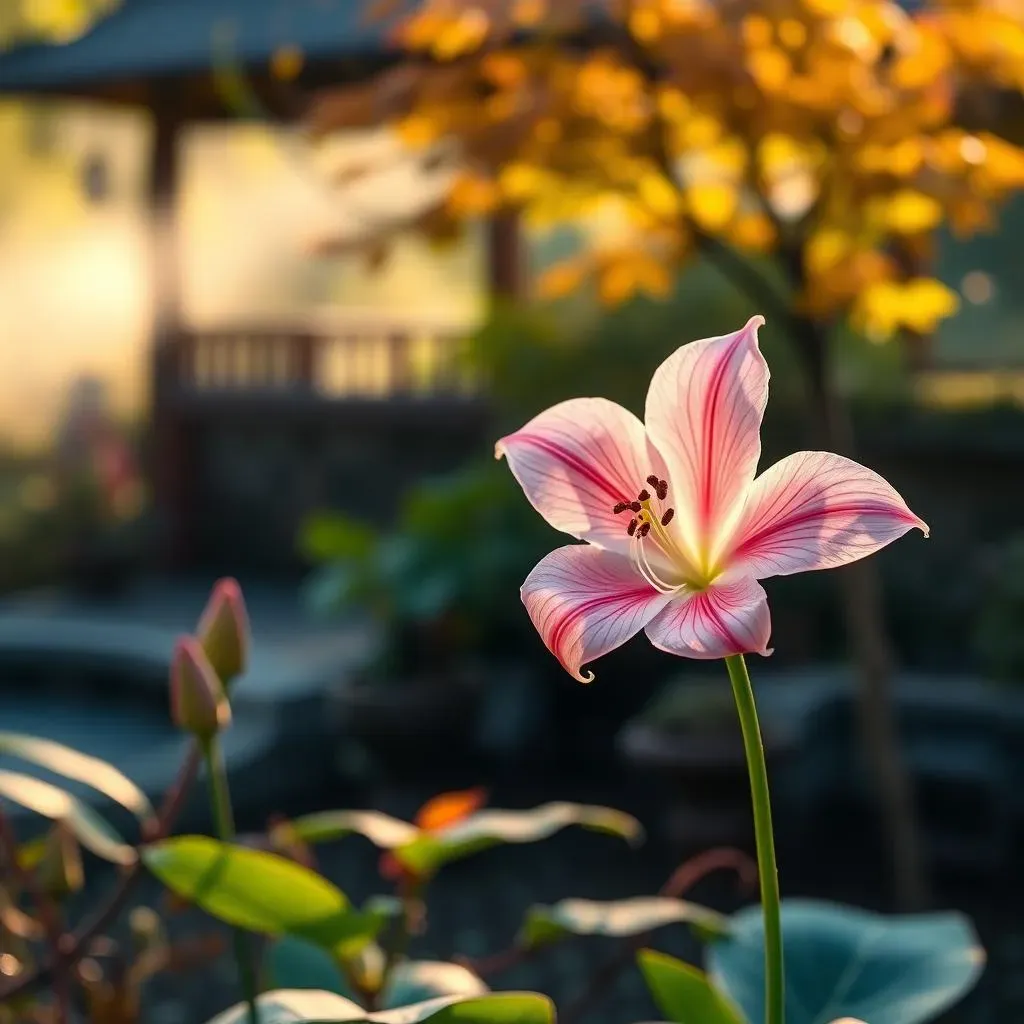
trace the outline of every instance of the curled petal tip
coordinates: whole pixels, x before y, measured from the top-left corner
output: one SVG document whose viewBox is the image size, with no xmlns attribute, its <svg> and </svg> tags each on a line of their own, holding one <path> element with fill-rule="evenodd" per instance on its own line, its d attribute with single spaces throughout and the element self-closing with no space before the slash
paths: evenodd
<svg viewBox="0 0 1024 1024">
<path fill-rule="evenodd" d="M 504 443 L 505 439 L 503 438 L 495 442 L 494 451 L 494 459 L 500 461 L 505 457 L 506 452 Z"/>
<path fill-rule="evenodd" d="M 925 539 L 930 538 L 930 528 L 927 523 L 918 518 L 915 524 L 921 531 Z"/>
<path fill-rule="evenodd" d="M 763 315 L 759 314 L 754 314 L 748 321 L 746 325 L 746 329 L 751 330 L 755 332 L 765 325 L 766 321 Z"/>
</svg>

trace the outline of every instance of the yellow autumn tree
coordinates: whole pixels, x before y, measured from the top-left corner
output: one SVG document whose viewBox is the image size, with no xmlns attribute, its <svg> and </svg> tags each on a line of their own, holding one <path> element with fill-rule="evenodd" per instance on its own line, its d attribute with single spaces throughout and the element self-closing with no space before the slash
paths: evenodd
<svg viewBox="0 0 1024 1024">
<path fill-rule="evenodd" d="M 937 0 L 909 9 L 888 0 L 558 0 L 378 0 L 368 7 L 406 57 L 363 84 L 318 96 L 310 118 L 316 132 L 387 123 L 426 158 L 454 160 L 450 188 L 418 221 L 424 231 L 444 236 L 465 220 L 512 210 L 539 224 L 611 215 L 625 226 L 614 246 L 594 248 L 548 270 L 536 284 L 542 294 L 556 297 L 592 278 L 605 302 L 619 303 L 637 292 L 666 295 L 678 271 L 698 254 L 715 263 L 793 343 L 807 371 L 823 446 L 848 452 L 852 440 L 830 373 L 828 338 L 841 321 L 879 340 L 899 334 L 925 336 L 957 309 L 957 295 L 930 274 L 937 227 L 962 237 L 992 226 L 1000 204 L 1024 185 L 1024 153 L 1000 128 L 1024 88 L 1024 5 L 1018 0 Z M 901 764 L 886 692 L 891 660 L 882 621 L 875 569 L 868 561 L 841 573 L 849 634 L 860 667 L 866 736 L 886 809 L 898 888 L 907 903 L 922 902 L 923 886 L 907 776 Z"/>
<path fill-rule="evenodd" d="M 118 4 L 119 0 L 0 0 L 0 51 L 14 45 L 31 42 L 66 43 L 75 39 L 86 32 L 96 19 L 110 13 Z"/>
</svg>

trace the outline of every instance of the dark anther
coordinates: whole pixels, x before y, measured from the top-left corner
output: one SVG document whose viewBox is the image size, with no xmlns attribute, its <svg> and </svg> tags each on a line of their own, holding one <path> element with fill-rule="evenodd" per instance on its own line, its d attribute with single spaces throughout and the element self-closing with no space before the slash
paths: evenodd
<svg viewBox="0 0 1024 1024">
<path fill-rule="evenodd" d="M 657 490 L 660 484 L 659 478 L 656 475 L 652 474 L 646 478 L 646 481 L 649 485 Z"/>
<path fill-rule="evenodd" d="M 634 501 L 628 506 L 632 512 L 637 513 L 641 511 L 642 507 L 640 501 Z"/>
<path fill-rule="evenodd" d="M 630 508 L 630 504 L 625 502 L 619 502 L 614 505 L 612 510 L 614 515 L 618 515 Z"/>
<path fill-rule="evenodd" d="M 636 531 L 637 527 L 637 521 L 634 517 L 633 519 L 631 519 L 627 528 L 627 532 L 629 536 L 633 536 Z"/>
<path fill-rule="evenodd" d="M 668 490 L 668 483 L 664 480 L 659 480 L 656 487 L 656 492 L 659 499 L 664 501 L 667 496 Z"/>
<path fill-rule="evenodd" d="M 643 488 L 639 493 L 637 497 L 642 502 L 647 501 L 651 498 L 650 492 Z"/>
<path fill-rule="evenodd" d="M 646 521 L 639 527 L 638 536 L 642 538 L 646 536 L 650 532 L 651 526 L 650 522 Z"/>
<path fill-rule="evenodd" d="M 667 526 L 671 522 L 674 516 L 674 509 L 669 507 L 665 512 L 661 518 L 661 526 Z"/>
</svg>

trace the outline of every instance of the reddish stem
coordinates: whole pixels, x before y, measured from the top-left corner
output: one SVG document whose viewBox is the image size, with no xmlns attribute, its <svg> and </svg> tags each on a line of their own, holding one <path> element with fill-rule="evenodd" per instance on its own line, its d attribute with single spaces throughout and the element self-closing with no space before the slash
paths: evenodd
<svg viewBox="0 0 1024 1024">
<path fill-rule="evenodd" d="M 58 966 L 70 970 L 87 952 L 92 941 L 112 924 L 123 908 L 144 873 L 141 857 L 124 872 L 105 903 L 71 935 L 62 937 L 64 948 L 60 957 L 51 955 L 33 970 L 15 977 L 7 984 L 0 987 L 0 1004 L 33 990 L 53 980 Z M 201 755 L 198 745 L 193 743 L 174 783 L 165 795 L 154 825 L 145 831 L 144 842 L 152 842 L 164 838 L 169 832 L 182 809 L 189 791 L 198 771 Z"/>
</svg>

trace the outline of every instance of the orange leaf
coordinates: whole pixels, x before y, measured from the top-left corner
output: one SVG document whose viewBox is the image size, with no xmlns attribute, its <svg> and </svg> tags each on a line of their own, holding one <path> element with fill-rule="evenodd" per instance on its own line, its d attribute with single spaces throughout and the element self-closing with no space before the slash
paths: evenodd
<svg viewBox="0 0 1024 1024">
<path fill-rule="evenodd" d="M 544 270 L 539 276 L 536 282 L 536 291 L 539 296 L 546 299 L 554 299 L 564 297 L 577 289 L 581 284 L 588 270 L 587 264 L 579 260 L 570 260 L 557 263 Z"/>
<path fill-rule="evenodd" d="M 414 820 L 414 824 L 422 830 L 432 832 L 439 831 L 458 823 L 476 812 L 486 802 L 488 794 L 484 787 L 475 787 L 470 789 L 439 794 L 430 800 L 421 807 Z"/>
</svg>

